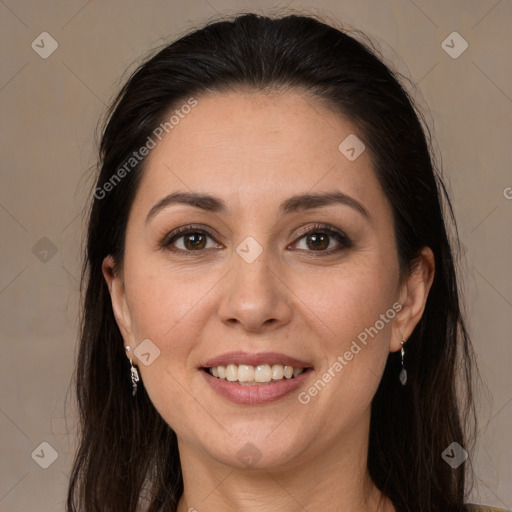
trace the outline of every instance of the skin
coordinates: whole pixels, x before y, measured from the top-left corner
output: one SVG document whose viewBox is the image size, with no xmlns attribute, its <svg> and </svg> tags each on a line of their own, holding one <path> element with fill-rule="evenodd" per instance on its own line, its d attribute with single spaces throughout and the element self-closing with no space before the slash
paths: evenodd
<svg viewBox="0 0 512 512">
<path fill-rule="evenodd" d="M 109 287 L 116 320 L 149 395 L 157 410 L 177 434 L 185 487 L 177 512 L 250 511 L 395 511 L 391 503 L 372 483 L 366 467 L 371 401 L 378 387 L 389 352 L 398 351 L 422 316 L 434 273 L 433 251 L 424 247 L 416 270 L 400 282 L 391 206 L 376 180 L 369 149 L 350 162 L 337 147 L 350 134 L 357 133 L 351 123 L 303 92 L 269 93 L 240 91 L 197 96 L 198 104 L 151 152 L 129 216 L 123 269 L 116 273 L 110 256 L 103 261 L 103 273 Z M 351 345 L 356 336 L 374 323 L 397 301 L 403 309 L 306 405 L 300 403 L 295 392 L 279 401 L 262 405 L 236 405 L 219 396 L 206 382 L 198 367 L 209 358 L 234 350 L 283 352 L 309 362 L 314 370 L 300 391 L 307 390 Z M 341 191 L 363 204 L 370 214 L 369 220 L 349 206 L 337 204 L 280 216 L 279 204 L 294 194 L 323 192 Z M 225 201 L 229 212 L 214 214 L 189 205 L 173 205 L 161 211 L 146 225 L 147 212 L 165 195 L 179 191 L 208 193 Z M 172 243 L 178 254 L 159 246 L 160 239 L 175 229 L 193 223 L 212 230 L 198 252 L 183 236 Z M 354 243 L 348 249 L 331 236 L 320 249 L 298 230 L 318 222 L 343 230 Z M 132 350 L 147 337 L 160 349 L 160 354 L 149 367 L 139 363 Z M 249 235 L 262 247 L 263 253 L 251 264 L 240 257 L 235 248 Z M 249 441 L 257 448 L 260 459 L 250 468 L 236 454 Z M 342 250 L 327 256 L 321 254 L 337 246 Z"/>
</svg>

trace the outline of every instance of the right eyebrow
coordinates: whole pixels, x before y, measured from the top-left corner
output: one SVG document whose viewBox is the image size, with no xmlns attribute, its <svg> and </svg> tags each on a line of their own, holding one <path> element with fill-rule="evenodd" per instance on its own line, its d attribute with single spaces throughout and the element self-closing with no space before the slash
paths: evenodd
<svg viewBox="0 0 512 512">
<path fill-rule="evenodd" d="M 173 204 L 184 204 L 203 209 L 203 210 L 215 213 L 224 213 L 228 211 L 226 203 L 222 200 L 208 194 L 204 194 L 187 192 L 175 192 L 163 198 L 151 208 L 146 218 L 146 224 L 160 211 Z"/>
</svg>

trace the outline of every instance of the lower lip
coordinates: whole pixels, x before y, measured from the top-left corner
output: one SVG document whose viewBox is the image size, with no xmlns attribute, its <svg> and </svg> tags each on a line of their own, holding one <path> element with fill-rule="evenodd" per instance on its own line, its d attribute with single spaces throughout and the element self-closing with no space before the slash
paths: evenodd
<svg viewBox="0 0 512 512">
<path fill-rule="evenodd" d="M 312 372 L 311 367 L 302 373 L 297 377 L 289 379 L 283 379 L 278 381 L 274 381 L 270 384 L 248 385 L 243 385 L 214 377 L 208 372 L 202 369 L 200 370 L 209 385 L 218 393 L 225 398 L 235 403 L 243 405 L 258 405 L 276 401 L 296 391 L 304 382 Z"/>
</svg>

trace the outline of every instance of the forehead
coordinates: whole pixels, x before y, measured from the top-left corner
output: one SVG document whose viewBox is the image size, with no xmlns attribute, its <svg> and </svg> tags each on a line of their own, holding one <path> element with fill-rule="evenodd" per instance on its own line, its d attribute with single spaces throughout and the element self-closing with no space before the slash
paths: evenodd
<svg viewBox="0 0 512 512">
<path fill-rule="evenodd" d="M 302 193 L 336 189 L 351 195 L 365 203 L 372 203 L 374 207 L 385 206 L 385 201 L 374 172 L 369 151 L 365 150 L 354 160 L 349 160 L 340 148 L 340 143 L 356 135 L 354 126 L 346 119 L 317 99 L 304 93 L 291 91 L 267 93 L 241 91 L 226 93 L 211 93 L 195 97 L 197 105 L 174 118 L 175 122 L 146 158 L 146 163 L 136 202 L 146 207 L 174 190 L 206 192 L 223 198 L 234 208 L 255 208 L 272 203 L 280 203 L 289 196 Z M 180 108 L 178 103 L 168 117 Z"/>
</svg>

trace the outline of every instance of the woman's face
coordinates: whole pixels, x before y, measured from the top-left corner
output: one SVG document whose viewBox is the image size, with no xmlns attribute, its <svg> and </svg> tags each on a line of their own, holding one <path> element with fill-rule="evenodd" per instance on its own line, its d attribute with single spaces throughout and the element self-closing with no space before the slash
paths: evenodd
<svg viewBox="0 0 512 512">
<path fill-rule="evenodd" d="M 128 219 L 123 272 L 112 280 L 109 257 L 104 261 L 104 272 L 111 291 L 116 318 L 148 394 L 162 417 L 177 433 L 181 452 L 238 467 L 286 468 L 322 455 L 341 446 L 356 446 L 368 436 L 369 409 L 390 351 L 398 351 L 402 335 L 407 338 L 419 318 L 422 299 L 408 299 L 407 283 L 400 284 L 391 207 L 377 181 L 368 149 L 362 151 L 352 125 L 308 95 L 292 92 L 277 94 L 236 92 L 198 96 L 197 103 L 151 151 Z M 176 200 L 152 209 L 168 196 L 177 193 L 209 196 L 192 204 Z M 281 375 L 286 364 L 307 370 L 294 380 Z M 226 366 L 227 381 L 207 373 L 203 367 Z M 332 199 L 304 198 L 329 194 Z M 188 234 L 173 232 L 186 227 Z M 132 351 L 146 339 L 139 352 Z M 250 379 L 244 386 L 237 380 Z"/>
</svg>

